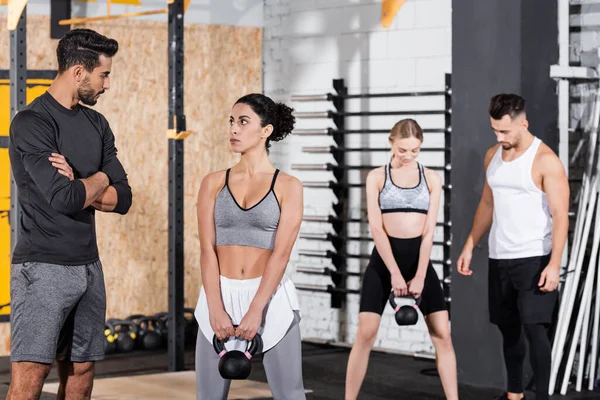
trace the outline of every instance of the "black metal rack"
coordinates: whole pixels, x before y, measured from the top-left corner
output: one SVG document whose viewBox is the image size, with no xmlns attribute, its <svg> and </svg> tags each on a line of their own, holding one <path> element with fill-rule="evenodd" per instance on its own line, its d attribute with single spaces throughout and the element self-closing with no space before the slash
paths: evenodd
<svg viewBox="0 0 600 400">
<path fill-rule="evenodd" d="M 452 235 L 451 228 L 452 224 L 451 213 L 451 195 L 450 191 L 444 191 L 443 213 L 444 217 L 444 225 L 443 229 L 445 245 L 443 247 L 443 257 L 445 261 L 443 269 L 443 275 L 442 284 L 447 307 L 450 313 L 451 301 L 451 289 L 450 285 L 451 281 L 451 253 Z M 445 74 L 445 109 L 449 111 L 445 116 L 444 141 L 445 146 L 444 153 L 444 164 L 451 167 L 451 143 L 452 123 L 451 119 L 452 113 L 452 87 L 451 74 Z M 451 176 L 451 168 L 444 169 L 444 183 L 448 188 L 452 189 Z"/>
<path fill-rule="evenodd" d="M 28 70 L 24 68 L 19 71 L 13 71 L 13 64 L 21 66 L 26 64 L 26 37 L 25 39 L 26 28 L 25 23 L 20 22 L 16 30 L 11 32 L 11 70 L 0 70 L 0 80 L 8 80 L 10 88 L 10 119 L 14 118 L 17 112 L 21 111 L 26 105 L 26 89 L 35 85 L 32 83 L 28 83 L 27 80 L 37 79 L 52 80 L 58 72 L 54 70 Z M 11 232 L 10 237 L 10 251 L 11 255 L 16 244 L 19 233 L 18 216 L 20 212 L 17 196 L 17 192 L 11 168 L 10 173 L 10 205 L 8 210 L 0 210 L 0 217 L 8 217 Z M 5 148 L 9 148 L 9 136 L 0 136 L 0 149 Z M 10 322 L 10 315 L 3 313 L 0 317 L 0 322 Z M 24 21 L 23 16 L 20 21 Z"/>
<path fill-rule="evenodd" d="M 184 317 L 184 196 L 183 186 L 184 180 L 184 140 L 168 139 L 169 155 L 169 165 L 168 174 L 169 180 L 168 243 L 169 247 L 168 254 L 168 371 L 180 371 L 184 369 L 184 332 L 185 328 Z M 168 27 L 169 49 L 168 55 L 169 73 L 168 79 L 169 89 L 169 116 L 168 127 L 178 133 L 186 130 L 184 110 L 184 0 L 174 0 L 168 4 Z"/>
<path fill-rule="evenodd" d="M 15 30 L 10 31 L 10 118 L 13 119 L 16 114 L 26 106 L 27 57 L 27 28 L 26 24 L 27 12 L 27 6 L 25 6 L 21 15 L 17 26 Z M 20 209 L 17 196 L 17 188 L 11 168 L 10 181 L 10 186 L 11 200 L 9 217 L 9 221 L 11 229 L 11 254 L 16 244 L 19 233 L 19 221 Z"/>
<path fill-rule="evenodd" d="M 10 119 L 12 120 L 16 114 L 26 106 L 27 64 L 27 32 L 26 27 L 27 6 L 25 6 L 18 22 L 16 29 L 10 31 L 10 68 L 9 72 L 10 86 Z M 11 255 L 16 244 L 19 233 L 19 221 L 20 209 L 17 197 L 17 188 L 11 168 L 10 177 L 10 210 L 8 214 L 10 227 L 10 251 Z M 0 322 L 10 322 L 10 315 L 0 315 Z M 9 139 L 3 140 L 2 147 L 9 147 Z"/>
<path fill-rule="evenodd" d="M 307 164 L 293 164 L 291 169 L 307 171 L 331 171 L 336 180 L 303 182 L 306 188 L 331 190 L 338 202 L 333 205 L 333 215 L 306 215 L 302 221 L 329 223 L 335 233 L 301 233 L 298 238 L 312 240 L 322 240 L 332 244 L 334 251 L 308 250 L 300 250 L 299 255 L 306 257 L 326 258 L 331 260 L 332 267 L 297 266 L 296 271 L 300 273 L 326 275 L 332 278 L 333 285 L 296 284 L 297 289 L 317 292 L 330 293 L 332 297 L 331 304 L 332 308 L 341 308 L 348 293 L 360 293 L 355 289 L 347 289 L 346 284 L 346 277 L 362 277 L 362 273 L 347 271 L 347 259 L 368 259 L 371 255 L 347 253 L 347 244 L 351 241 L 373 241 L 369 237 L 345 235 L 349 223 L 367 223 L 366 218 L 348 218 L 348 189 L 353 188 L 361 188 L 365 186 L 364 182 L 350 183 L 347 179 L 347 170 L 370 170 L 377 167 L 370 165 L 348 165 L 345 160 L 345 155 L 351 152 L 390 152 L 389 148 L 372 147 L 352 148 L 344 146 L 344 136 L 350 134 L 389 134 L 389 129 L 344 129 L 344 119 L 348 117 L 375 116 L 444 115 L 444 127 L 423 129 L 424 133 L 444 133 L 444 147 L 431 147 L 421 148 L 422 152 L 444 152 L 444 166 L 433 166 L 427 168 L 443 172 L 444 184 L 443 221 L 436 225 L 443 228 L 443 241 L 434 241 L 434 245 L 443 247 L 443 260 L 432 260 L 433 264 L 442 265 L 443 271 L 442 285 L 448 309 L 451 303 L 450 288 L 451 263 L 450 252 L 452 240 L 451 234 L 450 193 L 452 189 L 451 178 L 451 94 L 451 74 L 445 74 L 445 89 L 441 91 L 390 93 L 347 94 L 342 80 L 334 80 L 335 94 L 291 96 L 293 101 L 331 101 L 336 109 L 319 112 L 297 112 L 295 117 L 305 119 L 326 118 L 334 120 L 336 128 L 313 129 L 296 129 L 293 134 L 305 136 L 332 136 L 336 146 L 307 146 L 302 148 L 302 152 L 311 153 L 331 154 L 337 163 Z M 345 112 L 344 101 L 348 99 L 386 97 L 417 97 L 420 96 L 444 96 L 445 110 L 383 111 Z M 340 94 L 340 87 L 344 88 Z"/>
<path fill-rule="evenodd" d="M 341 133 L 345 131 L 345 117 L 344 99 L 347 94 L 347 90 L 343 79 L 335 79 L 332 84 L 336 94 L 325 100 L 331 101 L 336 110 L 324 113 L 311 113 L 295 112 L 296 118 L 318 118 L 323 117 L 332 119 L 337 129 L 329 131 L 336 144 L 335 148 L 345 148 L 345 134 Z M 337 272 L 344 273 L 348 270 L 346 261 L 349 256 L 346 251 L 347 243 L 347 225 L 342 223 L 333 223 L 332 227 L 338 240 L 331 241 L 335 251 L 335 257 L 331 258 Z M 333 205 L 334 219 L 348 220 L 348 203 L 349 187 L 340 187 L 333 191 L 337 202 Z M 346 169 L 345 152 L 336 152 L 332 154 L 337 165 L 323 165 L 321 169 L 331 170 L 337 182 L 346 182 L 348 169 Z M 331 308 L 341 308 L 345 300 L 346 281 L 341 274 L 330 275 L 337 291 L 331 292 Z M 324 100 L 308 96 L 296 97 L 301 101 Z M 293 165 L 291 169 L 300 169 Z"/>
</svg>

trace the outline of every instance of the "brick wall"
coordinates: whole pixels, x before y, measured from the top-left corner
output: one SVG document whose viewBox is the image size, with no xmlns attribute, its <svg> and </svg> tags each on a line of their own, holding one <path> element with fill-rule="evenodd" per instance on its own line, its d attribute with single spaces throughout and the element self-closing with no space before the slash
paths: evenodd
<svg viewBox="0 0 600 400">
<path fill-rule="evenodd" d="M 363 0 L 265 0 L 263 64 L 265 93 L 292 106 L 298 111 L 313 111 L 334 109 L 330 102 L 291 102 L 291 94 L 309 94 L 333 92 L 332 79 L 343 78 L 350 93 L 414 91 L 419 90 L 443 90 L 444 74 L 451 72 L 451 0 L 409 0 L 401 9 L 389 29 L 381 28 L 381 1 Z M 349 295 L 346 310 L 331 309 L 329 294 L 299 291 L 303 316 L 302 333 L 304 338 L 316 338 L 353 343 L 358 321 L 358 295 Z M 331 172 L 291 171 L 291 164 L 334 162 L 331 155 L 302 153 L 301 146 L 328 146 L 335 143 L 327 136 L 293 136 L 272 147 L 272 158 L 278 167 L 295 175 L 304 181 L 322 181 L 334 179 Z M 391 308 L 386 307 L 375 346 L 393 350 L 433 352 L 422 317 L 416 326 L 399 329 L 395 323 Z M 368 111 L 444 109 L 444 97 L 384 98 L 347 100 L 347 111 Z M 328 242 L 299 239 L 295 247 L 288 273 L 296 283 L 326 284 L 331 282 L 328 277 L 295 272 L 297 265 L 317 266 L 328 264 L 330 260 L 298 256 L 299 249 L 334 249 Z M 335 198 L 329 190 L 305 188 L 305 215 L 328 215 Z M 381 117 L 347 117 L 346 129 L 390 129 L 401 116 Z M 347 146 L 362 147 L 388 147 L 387 134 L 369 135 L 347 135 Z M 383 165 L 389 160 L 389 153 L 348 153 L 348 164 Z M 366 216 L 360 209 L 365 209 L 364 190 L 350 189 L 350 216 L 356 218 Z M 299 119 L 296 128 L 318 128 L 333 127 L 332 120 Z M 417 121 L 425 128 L 443 128 L 444 116 L 418 116 Z M 443 165 L 442 153 L 422 153 L 419 161 L 427 166 Z M 351 242 L 347 252 L 369 254 L 373 246 L 372 242 Z M 301 231 L 319 233 L 332 231 L 328 224 L 304 222 Z M 424 147 L 443 147 L 443 134 L 430 133 L 425 136 Z M 354 236 L 369 236 L 368 224 L 349 224 L 348 234 Z M 360 271 L 368 260 L 348 260 L 349 270 Z M 366 172 L 350 171 L 349 182 L 356 183 L 364 180 Z M 436 246 L 432 252 L 432 259 L 442 259 L 442 247 Z M 349 278 L 348 287 L 360 288 L 359 278 Z M 434 240 L 443 240 L 442 231 L 439 227 Z M 438 276 L 442 275 L 441 266 L 436 266 Z M 440 209 L 439 221 L 444 220 Z"/>
</svg>

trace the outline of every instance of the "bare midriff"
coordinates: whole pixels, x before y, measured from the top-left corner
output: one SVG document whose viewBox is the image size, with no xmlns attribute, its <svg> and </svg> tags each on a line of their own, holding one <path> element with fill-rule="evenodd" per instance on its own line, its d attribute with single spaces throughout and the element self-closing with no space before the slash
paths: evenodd
<svg viewBox="0 0 600 400">
<path fill-rule="evenodd" d="M 382 214 L 383 226 L 388 236 L 396 238 L 413 238 L 422 236 L 423 233 L 427 215 L 422 213 L 412 212 L 399 212 L 395 213 L 386 213 Z"/>
<path fill-rule="evenodd" d="M 272 252 L 271 250 L 247 246 L 229 245 L 217 246 L 217 256 L 219 261 L 220 275 L 230 279 L 236 279 L 240 280 L 257 278 L 262 276 Z"/>
</svg>

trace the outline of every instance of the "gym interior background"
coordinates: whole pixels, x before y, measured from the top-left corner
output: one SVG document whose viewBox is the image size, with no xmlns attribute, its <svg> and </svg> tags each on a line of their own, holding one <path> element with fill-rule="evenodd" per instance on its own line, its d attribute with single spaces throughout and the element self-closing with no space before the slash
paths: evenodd
<svg viewBox="0 0 600 400">
<path fill-rule="evenodd" d="M 585 177 L 580 141 L 589 137 L 598 86 L 600 1 L 584 0 L 286 0 L 190 0 L 184 15 L 183 112 L 190 136 L 185 139 L 183 173 L 183 305 L 194 308 L 201 284 L 195 202 L 200 180 L 208 172 L 229 167 L 237 158 L 228 150 L 227 121 L 232 103 L 244 93 L 262 92 L 297 109 L 296 133 L 285 141 L 273 144 L 271 158 L 277 167 L 296 175 L 305 183 L 305 219 L 287 271 L 298 287 L 303 316 L 301 331 L 309 356 L 344 349 L 335 362 L 344 366 L 357 329 L 360 276 L 371 250 L 363 183 L 369 167 L 384 165 L 389 159 L 387 136 L 392 125 L 403 116 L 415 116 L 426 131 L 421 163 L 439 170 L 445 184 L 432 256 L 451 308 L 452 332 L 457 353 L 461 385 L 500 389 L 504 381 L 499 335 L 487 320 L 486 239 L 474 256 L 475 276 L 466 280 L 452 270 L 470 227 L 483 183 L 482 154 L 495 142 L 486 111 L 488 99 L 497 92 L 519 92 L 529 101 L 531 130 L 558 153 L 569 173 L 573 198 L 572 231 L 577 217 L 578 191 Z M 165 133 L 170 123 L 169 45 L 172 38 L 166 13 L 111 19 L 72 25 L 89 27 L 118 40 L 121 48 L 113 63 L 111 91 L 94 106 L 109 120 L 134 194 L 134 205 L 124 219 L 97 212 L 98 242 L 104 267 L 108 299 L 107 318 L 122 318 L 135 314 L 151 315 L 169 310 L 170 275 L 169 169 L 170 145 Z M 51 29 L 58 29 L 56 1 L 28 0 L 26 8 L 27 103 L 45 91 L 57 66 Z M 374 347 L 383 366 L 412 357 L 431 369 L 433 349 L 422 317 L 415 326 L 399 329 L 388 306 Z M 9 303 L 10 217 L 10 179 L 7 149 L 0 148 L 0 304 Z M 7 28 L 7 1 L 0 1 L 0 136 L 7 136 L 10 119 L 10 32 Z M 167 0 L 111 0 L 110 15 L 166 9 Z M 107 0 L 71 0 L 68 18 L 107 16 Z M 10 354 L 9 306 L 0 311 L 6 321 L 0 324 L 0 357 Z M 310 381 L 304 384 L 314 398 L 341 398 L 343 392 L 318 393 L 322 384 Z M 375 399 L 389 382 L 368 386 L 379 378 L 368 377 L 364 387 Z M 338 375 L 329 386 L 343 388 L 343 368 L 337 365 Z M 438 387 L 413 398 L 442 398 Z M 563 263 L 567 266 L 570 247 Z M 121 357 L 137 357 L 135 352 Z"/>
</svg>

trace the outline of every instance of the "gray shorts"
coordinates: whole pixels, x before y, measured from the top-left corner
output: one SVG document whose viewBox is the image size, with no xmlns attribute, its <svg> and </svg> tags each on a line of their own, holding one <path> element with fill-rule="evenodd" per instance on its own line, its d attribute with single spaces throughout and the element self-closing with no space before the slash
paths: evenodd
<svg viewBox="0 0 600 400">
<path fill-rule="evenodd" d="M 31 262 L 11 265 L 11 362 L 25 361 L 51 364 L 54 360 L 79 362 L 96 361 L 104 358 L 104 333 L 106 310 L 106 296 L 103 272 L 100 260 L 90 264 L 75 266 L 70 266 Z"/>
</svg>

